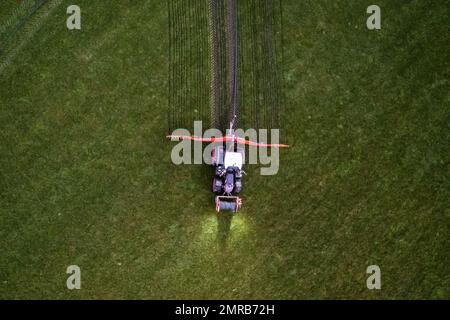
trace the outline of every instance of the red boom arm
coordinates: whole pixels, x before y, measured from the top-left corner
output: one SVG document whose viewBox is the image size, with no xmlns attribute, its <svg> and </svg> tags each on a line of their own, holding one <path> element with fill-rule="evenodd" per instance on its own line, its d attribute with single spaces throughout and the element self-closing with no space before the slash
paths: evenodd
<svg viewBox="0 0 450 320">
<path fill-rule="evenodd" d="M 190 140 L 204 142 L 221 142 L 234 141 L 236 143 L 260 147 L 279 147 L 277 148 L 289 147 L 289 145 L 283 144 L 270 144 L 254 142 L 243 138 L 231 136 L 222 137 L 218 137 L 204 138 L 192 136 L 176 135 L 168 135 L 167 138 L 180 140 Z"/>
</svg>

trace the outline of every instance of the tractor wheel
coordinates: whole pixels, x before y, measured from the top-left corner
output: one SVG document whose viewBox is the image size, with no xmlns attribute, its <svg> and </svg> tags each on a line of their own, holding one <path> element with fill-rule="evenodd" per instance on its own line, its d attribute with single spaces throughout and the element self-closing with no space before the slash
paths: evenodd
<svg viewBox="0 0 450 320">
<path fill-rule="evenodd" d="M 235 182 L 235 193 L 238 194 L 242 191 L 243 184 L 242 183 L 242 179 L 236 179 Z"/>
<path fill-rule="evenodd" d="M 222 180 L 220 178 L 216 178 L 216 176 L 213 180 L 212 185 L 212 192 L 215 193 L 220 193 L 222 190 Z"/>
</svg>

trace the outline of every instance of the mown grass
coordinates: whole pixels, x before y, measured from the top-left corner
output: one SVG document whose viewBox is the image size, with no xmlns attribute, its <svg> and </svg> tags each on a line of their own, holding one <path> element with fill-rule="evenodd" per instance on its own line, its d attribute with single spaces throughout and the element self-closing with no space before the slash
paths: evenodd
<svg viewBox="0 0 450 320">
<path fill-rule="evenodd" d="M 16 0 L 6 0 L 2 2 L 2 4 L 0 12 L 0 18 L 2 22 L 2 24 L 11 17 L 12 14 L 14 14 L 14 12 L 20 8 L 20 6 Z"/>
<path fill-rule="evenodd" d="M 368 31 L 365 26 L 367 1 L 304 1 L 284 0 L 287 115 L 284 128 L 292 148 L 281 151 L 281 167 L 277 176 L 260 176 L 258 167 L 248 166 L 243 209 L 235 218 L 213 214 L 209 168 L 202 166 L 175 166 L 170 162 L 171 143 L 165 140 L 166 129 L 168 53 L 166 1 L 131 1 L 97 2 L 78 0 L 82 13 L 82 31 L 69 32 L 65 26 L 65 9 L 70 3 L 64 0 L 0 75 L 0 298 L 72 299 L 89 298 L 356 298 L 360 299 L 401 298 L 450 298 L 449 255 L 450 182 L 449 9 L 446 1 L 378 1 L 382 11 L 382 31 Z M 382 291 L 371 291 L 366 288 L 366 266 L 377 263 L 382 269 Z M 66 290 L 66 268 L 73 263 L 82 268 L 82 290 Z"/>
</svg>

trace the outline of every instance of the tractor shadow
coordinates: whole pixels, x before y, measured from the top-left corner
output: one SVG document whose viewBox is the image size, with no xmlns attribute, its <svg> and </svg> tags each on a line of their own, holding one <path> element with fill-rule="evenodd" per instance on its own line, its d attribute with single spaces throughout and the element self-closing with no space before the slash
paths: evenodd
<svg viewBox="0 0 450 320">
<path fill-rule="evenodd" d="M 221 212 L 217 214 L 217 241 L 220 250 L 226 250 L 227 248 L 231 225 L 234 213 L 230 212 Z M 205 200 L 210 202 L 211 211 L 215 210 L 214 196 L 211 192 L 212 181 L 214 174 L 214 169 L 210 166 L 202 165 L 200 170 L 198 170 L 198 181 L 199 187 L 203 187 L 208 186 L 208 191 L 205 195 Z"/>
<path fill-rule="evenodd" d="M 231 224 L 234 214 L 235 213 L 226 212 L 222 212 L 217 215 L 218 223 L 217 241 L 220 249 L 226 249 L 228 244 L 228 240 L 230 232 Z"/>
</svg>

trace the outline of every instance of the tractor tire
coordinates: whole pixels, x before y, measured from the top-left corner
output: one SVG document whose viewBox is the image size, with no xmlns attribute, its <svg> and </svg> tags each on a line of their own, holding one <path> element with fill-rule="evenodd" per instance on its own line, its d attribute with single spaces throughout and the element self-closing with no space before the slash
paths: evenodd
<svg viewBox="0 0 450 320">
<path fill-rule="evenodd" d="M 235 182 L 235 187 L 234 191 L 236 194 L 240 194 L 238 193 L 242 192 L 243 185 L 242 183 L 242 179 L 236 179 Z"/>
<path fill-rule="evenodd" d="M 217 194 L 222 192 L 222 180 L 219 178 L 215 178 L 217 177 L 213 178 L 212 187 L 212 192 Z"/>
</svg>

